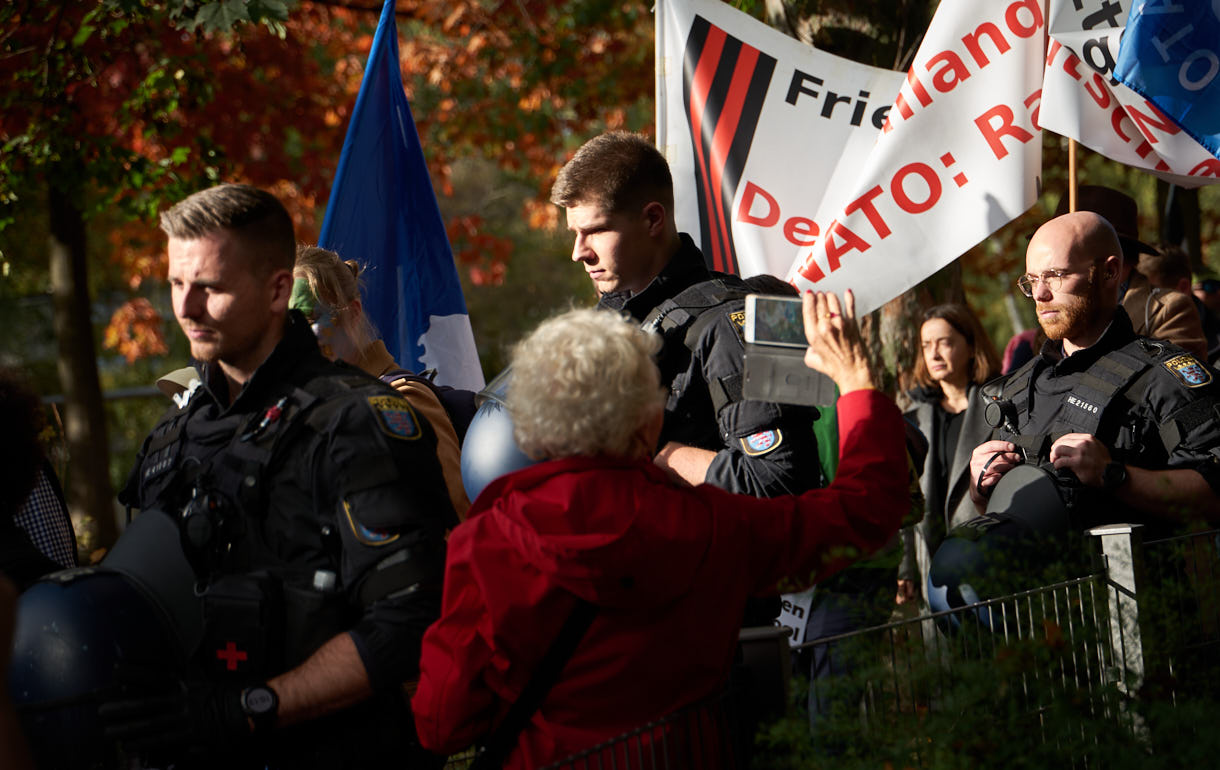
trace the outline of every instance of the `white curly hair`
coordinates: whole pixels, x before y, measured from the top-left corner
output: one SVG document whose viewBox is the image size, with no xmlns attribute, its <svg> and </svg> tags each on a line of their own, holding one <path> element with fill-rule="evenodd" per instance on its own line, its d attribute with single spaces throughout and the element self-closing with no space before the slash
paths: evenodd
<svg viewBox="0 0 1220 770">
<path fill-rule="evenodd" d="M 590 456 L 602 455 L 625 456 L 631 454 L 634 434 L 664 407 L 666 396 L 654 358 L 661 346 L 661 339 L 618 314 L 604 310 L 574 309 L 546 321 L 515 346 L 512 356 L 513 372 L 506 399 L 518 446 L 533 459 L 548 459 L 575 455 Z"/>
</svg>

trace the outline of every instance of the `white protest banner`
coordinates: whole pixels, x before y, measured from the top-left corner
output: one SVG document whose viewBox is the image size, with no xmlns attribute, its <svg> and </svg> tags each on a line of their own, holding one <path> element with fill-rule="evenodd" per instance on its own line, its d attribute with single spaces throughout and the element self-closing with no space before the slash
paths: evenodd
<svg viewBox="0 0 1220 770">
<path fill-rule="evenodd" d="M 821 52 L 789 37 L 718 0 L 659 0 L 656 7 L 657 105 L 657 144 L 669 161 L 675 180 L 675 213 L 679 229 L 690 233 L 715 269 L 747 276 L 762 273 L 785 276 L 800 250 L 816 242 L 818 229 L 813 216 L 826 199 L 842 199 L 871 149 L 903 78 L 902 74 L 857 63 Z"/>
<path fill-rule="evenodd" d="M 942 0 L 872 153 L 856 174 L 851 194 L 836 205 L 820 207 L 815 219 L 818 242 L 802 250 L 787 277 L 799 287 L 840 292 L 849 288 L 856 293 L 858 312 L 868 313 L 947 264 L 1035 203 L 1042 162 L 1038 117 L 1045 35 L 1042 0 L 982 3 L 975 0 Z"/>
<path fill-rule="evenodd" d="M 797 593 L 781 594 L 782 602 L 780 614 L 775 621 L 776 626 L 789 629 L 790 634 L 788 640 L 791 647 L 798 646 L 806 641 L 805 636 L 809 615 L 812 610 L 816 586 Z"/>
<path fill-rule="evenodd" d="M 1146 99 L 1117 80 L 1114 75 L 1131 0 L 1050 0 L 1049 17 L 1050 44 L 1047 51 L 1040 123 L 1047 129 L 1076 140 L 1095 151 L 1121 163 L 1151 171 L 1163 179 L 1187 188 L 1220 182 L 1220 161 Z M 1154 55 L 1177 56 L 1167 37 L 1159 51 L 1153 46 Z M 1157 9 L 1163 14 L 1183 10 L 1172 2 Z"/>
</svg>

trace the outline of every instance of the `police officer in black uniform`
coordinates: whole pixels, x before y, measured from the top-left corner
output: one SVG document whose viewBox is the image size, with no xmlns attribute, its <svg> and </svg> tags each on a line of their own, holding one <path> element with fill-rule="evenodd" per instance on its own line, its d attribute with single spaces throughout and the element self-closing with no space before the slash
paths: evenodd
<svg viewBox="0 0 1220 770">
<path fill-rule="evenodd" d="M 760 277 L 745 279 L 709 271 L 703 256 L 688 235 L 676 229 L 672 175 L 664 158 L 646 138 L 625 132 L 609 132 L 585 143 L 559 173 L 551 194 L 552 202 L 565 208 L 568 227 L 576 235 L 571 259 L 584 267 L 600 296 L 599 307 L 626 313 L 663 336 L 663 345 L 658 360 L 662 382 L 670 390 L 656 464 L 690 484 L 709 483 L 735 493 L 766 497 L 798 493 L 823 485 L 813 424 L 818 412 L 813 408 L 742 399 L 744 298 L 748 292 L 780 293 L 771 277 L 771 284 L 754 288 Z M 816 634 L 830 636 L 885 622 L 892 599 L 897 559 L 889 566 L 851 568 L 821 584 L 808 623 Z M 745 626 L 772 625 L 780 606 L 777 598 L 752 600 L 746 607 Z M 823 651 L 810 662 L 814 678 L 845 672 L 842 658 Z"/>
<path fill-rule="evenodd" d="M 551 201 L 566 209 L 568 227 L 576 234 L 572 259 L 584 267 L 600 296 L 600 307 L 624 312 L 662 334 L 664 342 L 659 361 L 663 384 L 671 389 L 656 463 L 691 484 L 710 483 L 733 492 L 763 497 L 799 493 L 821 484 L 812 426 L 815 410 L 742 399 L 744 296 L 751 290 L 740 278 L 709 272 L 701 253 L 687 234 L 678 232 L 673 213 L 673 182 L 665 159 L 644 137 L 624 132 L 611 132 L 587 141 L 561 171 L 552 190 Z"/>
<path fill-rule="evenodd" d="M 121 698 L 101 708 L 109 732 L 128 752 L 180 766 L 355 767 L 420 766 L 403 685 L 417 675 L 420 638 L 439 610 L 445 531 L 456 523 L 437 458 L 432 427 L 395 391 L 356 369 L 324 359 L 305 317 L 289 309 L 295 244 L 291 219 L 274 195 L 243 185 L 222 185 L 194 194 L 163 214 L 174 312 L 187 338 L 203 384 L 178 399 L 145 441 L 122 501 L 148 515 L 174 518 L 201 597 L 203 636 L 179 682 Z"/>
<path fill-rule="evenodd" d="M 985 389 L 995 401 L 993 411 L 1001 425 L 993 438 L 976 448 L 971 458 L 972 494 L 980 510 L 1002 476 L 1023 462 L 1053 467 L 1070 498 L 1076 500 L 1069 525 L 1077 530 L 1106 521 L 1138 522 L 1170 528 L 1201 520 L 1215 520 L 1220 510 L 1220 391 L 1213 369 L 1171 343 L 1135 336 L 1129 318 L 1117 302 L 1122 249 L 1112 224 L 1093 212 L 1075 212 L 1050 220 L 1033 235 L 1027 250 L 1027 272 L 1018 283 L 1023 292 L 1035 300 L 1038 319 L 1049 340 L 1038 357 L 997 384 Z"/>
</svg>

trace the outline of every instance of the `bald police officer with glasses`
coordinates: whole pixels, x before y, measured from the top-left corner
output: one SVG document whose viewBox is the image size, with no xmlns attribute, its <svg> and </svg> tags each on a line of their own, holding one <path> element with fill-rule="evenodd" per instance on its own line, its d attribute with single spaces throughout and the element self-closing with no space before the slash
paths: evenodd
<svg viewBox="0 0 1220 770">
<path fill-rule="evenodd" d="M 1075 212 L 1051 219 L 1034 234 L 1027 249 L 1027 273 L 1017 281 L 1018 288 L 1035 302 L 1038 320 L 1048 339 L 1040 354 L 1020 369 L 985 388 L 986 396 L 996 402 L 992 413 L 1003 418 L 990 439 L 975 449 L 971 458 L 972 497 L 981 512 L 1002 475 L 1025 462 L 1054 468 L 1061 478 L 1073 478 L 1091 495 L 1093 514 L 1080 519 L 1146 523 L 1174 529 L 1191 522 L 1220 520 L 1220 391 L 1215 372 L 1176 345 L 1137 336 L 1118 300 L 1122 255 L 1118 237 L 1107 220 L 1091 212 Z"/>
</svg>

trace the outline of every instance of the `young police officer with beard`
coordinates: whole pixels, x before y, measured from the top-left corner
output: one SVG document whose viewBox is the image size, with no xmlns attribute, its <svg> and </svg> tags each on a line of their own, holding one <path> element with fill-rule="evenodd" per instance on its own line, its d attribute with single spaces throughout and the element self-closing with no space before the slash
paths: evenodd
<svg viewBox="0 0 1220 770">
<path fill-rule="evenodd" d="M 1039 323 L 1049 339 L 1040 356 L 1005 379 L 1000 397 L 1011 413 L 1010 425 L 974 450 L 971 461 L 972 495 L 980 509 L 1003 474 L 1023 462 L 1051 464 L 1057 469 L 1070 471 L 1097 503 L 1080 520 L 1088 524 L 1122 520 L 1174 526 L 1220 516 L 1220 392 L 1211 369 L 1174 344 L 1136 336 L 1118 298 L 1122 250 L 1112 225 L 1093 212 L 1075 212 L 1051 219 L 1034 234 L 1027 249 L 1027 272 L 1018 283 L 1023 292 L 1035 300 Z"/>
<path fill-rule="evenodd" d="M 438 614 L 446 529 L 456 524 L 439 465 L 432 429 L 397 392 L 359 371 L 324 358 L 304 316 L 288 309 L 296 244 L 290 217 L 275 196 L 251 187 L 227 184 L 196 193 L 163 214 L 174 313 L 187 338 L 203 384 L 168 412 L 146 440 L 122 499 L 145 515 L 175 518 L 203 599 L 204 637 L 181 683 L 162 697 L 131 698 L 101 708 L 121 746 L 152 761 L 183 765 L 316 768 L 416 766 L 403 684 L 417 676 L 421 636 Z"/>
</svg>

